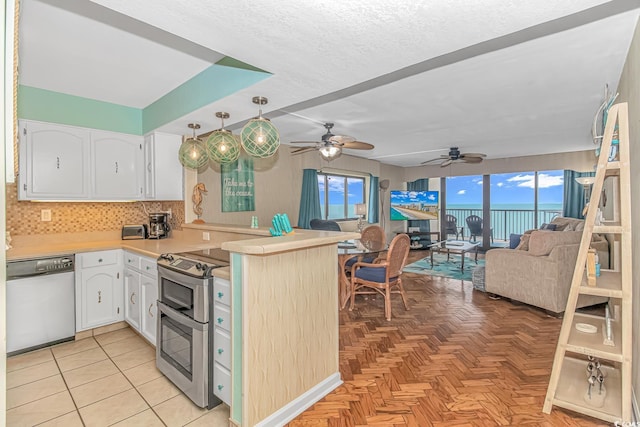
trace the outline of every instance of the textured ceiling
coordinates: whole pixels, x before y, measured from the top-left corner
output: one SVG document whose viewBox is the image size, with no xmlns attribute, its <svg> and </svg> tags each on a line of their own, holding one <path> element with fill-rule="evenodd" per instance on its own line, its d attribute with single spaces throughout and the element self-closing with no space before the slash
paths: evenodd
<svg viewBox="0 0 640 427">
<path fill-rule="evenodd" d="M 74 11 L 77 16 L 101 20 L 110 25 L 91 22 L 77 25 L 84 31 L 74 33 L 72 25 L 58 25 L 53 43 L 43 44 L 35 58 L 22 62 L 22 78 L 43 88 L 141 108 L 217 60 L 218 55 L 226 55 L 273 73 L 271 77 L 162 127 L 165 132 L 184 133 L 188 122 L 198 121 L 206 131 L 220 126 L 213 113 L 226 110 L 238 125 L 257 113 L 250 99 L 259 94 L 271 100 L 265 109 L 281 131 L 281 141 L 319 139 L 324 131 L 320 122 L 335 121 L 334 133 L 351 135 L 376 146 L 372 151 L 350 151 L 354 154 L 401 166 L 415 166 L 455 144 L 463 151 L 483 152 L 492 158 L 588 149 L 592 147 L 589 131 L 593 115 L 602 99 L 605 83 L 615 89 L 638 17 L 637 0 L 594 0 L 515 2 L 509 0 L 408 2 L 404 0 L 331 2 L 302 2 L 294 0 L 251 2 L 244 1 L 210 2 L 199 0 L 100 0 L 90 1 L 46 0 Z M 44 63 L 65 60 L 78 67 L 78 75 L 45 72 Z M 63 18 L 46 13 L 33 25 L 46 27 Z M 100 71 L 101 88 L 87 77 Z"/>
</svg>

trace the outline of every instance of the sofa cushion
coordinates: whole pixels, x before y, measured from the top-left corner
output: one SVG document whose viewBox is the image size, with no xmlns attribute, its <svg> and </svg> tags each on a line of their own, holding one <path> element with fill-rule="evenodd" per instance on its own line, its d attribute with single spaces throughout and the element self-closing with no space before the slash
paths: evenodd
<svg viewBox="0 0 640 427">
<path fill-rule="evenodd" d="M 579 244 L 583 233 L 579 232 L 566 232 L 558 233 L 541 230 L 538 230 L 531 233 L 529 240 L 529 253 L 536 256 L 544 256 L 549 255 L 554 247 L 560 245 Z"/>
<path fill-rule="evenodd" d="M 577 231 L 582 232 L 584 229 L 584 225 L 585 227 L 584 221 L 580 221 L 582 222 L 577 223 L 575 227 L 575 231 Z"/>
</svg>

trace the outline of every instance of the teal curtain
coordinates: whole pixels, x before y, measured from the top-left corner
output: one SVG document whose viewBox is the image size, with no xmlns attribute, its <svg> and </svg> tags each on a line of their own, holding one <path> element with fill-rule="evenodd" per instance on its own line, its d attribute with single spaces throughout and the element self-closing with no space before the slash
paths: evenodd
<svg viewBox="0 0 640 427">
<path fill-rule="evenodd" d="M 316 169 L 304 169 L 300 204 L 298 219 L 298 228 L 310 229 L 310 220 L 316 218 L 321 218 L 321 210 L 318 183 L 318 175 Z"/>
<path fill-rule="evenodd" d="M 584 206 L 584 191 L 583 186 L 575 181 L 576 177 L 595 176 L 595 172 L 586 172 L 582 173 L 571 170 L 564 170 L 564 187 L 563 210 L 563 217 L 579 218 L 583 218 L 582 213 Z"/>
<path fill-rule="evenodd" d="M 428 178 L 424 178 L 411 182 L 407 182 L 407 190 L 412 191 L 429 191 L 429 182 Z M 408 220 L 408 227 L 420 227 L 420 231 L 425 232 L 430 232 L 430 220 Z"/>
<path fill-rule="evenodd" d="M 369 201 L 368 208 L 367 223 L 377 223 L 379 220 L 379 178 L 372 175 L 370 175 Z"/>
</svg>

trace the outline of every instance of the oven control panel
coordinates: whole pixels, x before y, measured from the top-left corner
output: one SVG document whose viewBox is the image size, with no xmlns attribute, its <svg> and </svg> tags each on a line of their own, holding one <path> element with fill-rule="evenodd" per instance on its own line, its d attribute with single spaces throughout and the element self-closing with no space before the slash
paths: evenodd
<svg viewBox="0 0 640 427">
<path fill-rule="evenodd" d="M 226 266 L 227 264 L 213 262 L 208 262 L 196 259 L 193 259 L 174 254 L 161 254 L 158 260 L 158 265 L 163 266 L 172 270 L 187 274 L 196 277 L 207 278 L 212 276 L 212 271 L 213 269 Z"/>
</svg>

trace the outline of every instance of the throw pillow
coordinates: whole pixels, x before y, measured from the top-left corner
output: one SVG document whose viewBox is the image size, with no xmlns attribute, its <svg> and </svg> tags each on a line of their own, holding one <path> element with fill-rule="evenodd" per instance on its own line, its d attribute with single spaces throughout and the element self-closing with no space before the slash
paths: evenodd
<svg viewBox="0 0 640 427">
<path fill-rule="evenodd" d="M 550 233 L 546 231 L 538 230 L 532 233 L 529 242 L 529 253 L 536 256 L 547 256 L 556 246 L 563 245 L 579 244 L 583 233 L 576 232 L 558 233 Z"/>
<path fill-rule="evenodd" d="M 584 221 L 580 221 L 582 222 L 577 223 L 575 227 L 574 231 L 583 231 L 584 229 L 584 225 L 585 225 Z"/>
<path fill-rule="evenodd" d="M 514 249 L 519 250 L 528 251 L 529 249 L 529 243 L 531 234 L 523 234 L 521 237 L 520 244 Z"/>
<path fill-rule="evenodd" d="M 575 226 L 576 224 L 569 222 L 562 231 L 575 231 Z"/>
<path fill-rule="evenodd" d="M 521 240 L 521 234 L 510 234 L 509 247 L 510 249 L 514 249 L 520 244 Z"/>
<path fill-rule="evenodd" d="M 545 223 L 541 225 L 540 230 L 544 230 L 555 231 L 557 226 L 556 224 L 549 224 Z"/>
</svg>

